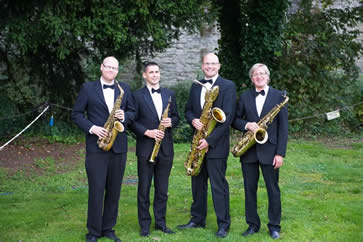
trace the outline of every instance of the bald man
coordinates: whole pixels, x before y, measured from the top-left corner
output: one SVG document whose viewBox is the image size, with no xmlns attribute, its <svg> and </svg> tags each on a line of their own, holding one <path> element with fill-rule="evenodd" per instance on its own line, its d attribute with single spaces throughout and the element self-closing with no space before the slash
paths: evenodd
<svg viewBox="0 0 363 242">
<path fill-rule="evenodd" d="M 213 107 L 217 107 L 223 110 L 226 116 L 226 121 L 223 123 L 218 123 L 207 139 L 201 139 L 198 148 L 199 150 L 208 149 L 204 158 L 203 165 L 199 175 L 191 177 L 193 201 L 191 208 L 191 220 L 186 224 L 177 226 L 180 229 L 195 228 L 200 227 L 204 228 L 206 223 L 207 207 L 208 177 L 210 181 L 214 207 L 217 219 L 218 229 L 216 236 L 223 238 L 227 236 L 230 225 L 229 202 L 229 188 L 228 183 L 225 177 L 229 152 L 229 132 L 231 124 L 234 118 L 234 114 L 236 101 L 236 88 L 234 82 L 225 79 L 218 75 L 220 67 L 219 59 L 215 54 L 209 53 L 203 57 L 202 64 L 202 70 L 205 76 L 204 80 L 199 81 L 205 84 L 205 88 L 196 83 L 192 84 L 187 104 L 185 110 L 185 118 L 194 130 L 201 130 L 204 125 L 200 122 L 200 118 L 205 100 L 206 89 L 214 86 L 219 86 L 219 93 L 217 98 L 213 103 Z"/>
<path fill-rule="evenodd" d="M 110 56 L 105 58 L 100 66 L 101 76 L 98 81 L 84 83 L 74 105 L 72 113 L 72 118 L 76 125 L 86 133 L 86 157 L 85 164 L 88 180 L 89 189 L 88 198 L 88 212 L 86 241 L 94 242 L 101 237 L 106 237 L 115 241 L 121 241 L 116 235 L 113 228 L 116 224 L 118 212 L 118 206 L 120 195 L 122 181 L 126 164 L 127 152 L 127 137 L 126 130 L 118 134 L 111 149 L 107 152 L 98 147 L 97 140 L 106 136 L 108 132 L 103 127 L 107 120 L 113 108 L 115 101 L 120 94 L 120 90 L 115 83 L 115 79 L 118 73 L 119 63 L 115 57 Z M 132 100 L 132 95 L 128 85 L 124 83 L 118 82 L 124 92 L 120 110 L 115 112 L 115 118 L 122 122 L 125 128 L 134 121 L 135 113 L 135 109 Z"/>
</svg>

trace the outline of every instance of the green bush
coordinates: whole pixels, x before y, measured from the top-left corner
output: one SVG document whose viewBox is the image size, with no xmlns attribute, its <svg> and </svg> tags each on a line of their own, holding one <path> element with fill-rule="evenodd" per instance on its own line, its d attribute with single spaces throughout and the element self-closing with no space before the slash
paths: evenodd
<svg viewBox="0 0 363 242">
<path fill-rule="evenodd" d="M 178 84 L 171 88 L 175 93 L 180 120 L 179 124 L 175 130 L 174 129 L 173 134 L 174 142 L 179 143 L 190 143 L 192 139 L 193 134 L 193 130 L 187 122 L 184 116 L 185 108 L 188 99 L 190 87 L 192 82 L 188 81 L 189 82 L 184 82 L 180 84 Z"/>
</svg>

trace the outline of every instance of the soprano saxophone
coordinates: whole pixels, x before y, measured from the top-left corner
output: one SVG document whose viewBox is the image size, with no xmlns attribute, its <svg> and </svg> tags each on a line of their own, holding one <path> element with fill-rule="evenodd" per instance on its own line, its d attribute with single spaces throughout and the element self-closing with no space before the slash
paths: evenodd
<svg viewBox="0 0 363 242">
<path fill-rule="evenodd" d="M 278 104 L 268 113 L 257 123 L 259 127 L 255 132 L 250 131 L 250 130 L 245 133 L 233 147 L 231 151 L 234 157 L 239 157 L 241 156 L 250 148 L 256 143 L 263 144 L 267 141 L 268 137 L 267 129 L 269 124 L 271 124 L 284 105 L 288 102 L 289 98 L 284 93 L 284 101 L 279 104 Z"/>
<path fill-rule="evenodd" d="M 115 102 L 112 110 L 105 124 L 104 123 L 104 128 L 108 131 L 108 135 L 102 138 L 99 138 L 97 142 L 98 143 L 98 147 L 104 150 L 105 151 L 109 151 L 111 148 L 119 132 L 123 132 L 124 131 L 124 127 L 120 121 L 116 120 L 115 116 L 115 112 L 120 109 L 124 93 L 123 89 L 122 89 L 117 81 L 116 82 L 116 83 L 120 91 L 120 95 L 117 98 Z"/>
<path fill-rule="evenodd" d="M 157 140 L 159 141 L 156 141 L 150 158 L 149 162 L 154 163 L 157 156 L 159 152 L 160 148 L 160 147 L 162 140 Z M 171 96 L 170 95 L 167 106 L 164 111 L 161 119 L 168 118 L 169 109 L 170 109 L 171 100 Z M 165 126 L 160 123 L 158 127 L 158 130 L 165 131 Z"/>
<path fill-rule="evenodd" d="M 208 90 L 205 85 L 197 81 L 193 81 L 203 86 L 203 87 L 207 89 L 205 96 L 205 101 L 202 112 L 200 117 L 200 121 L 203 125 L 202 130 L 196 130 L 191 144 L 191 148 L 187 159 L 184 164 L 186 171 L 187 175 L 192 176 L 197 176 L 200 172 L 203 162 L 204 157 L 207 149 L 199 150 L 197 148 L 199 145 L 199 141 L 208 137 L 213 130 L 217 123 L 221 123 L 225 122 L 226 118 L 225 113 L 221 109 L 216 107 L 212 108 L 213 103 L 216 99 L 219 93 L 219 87 L 215 86 Z"/>
</svg>

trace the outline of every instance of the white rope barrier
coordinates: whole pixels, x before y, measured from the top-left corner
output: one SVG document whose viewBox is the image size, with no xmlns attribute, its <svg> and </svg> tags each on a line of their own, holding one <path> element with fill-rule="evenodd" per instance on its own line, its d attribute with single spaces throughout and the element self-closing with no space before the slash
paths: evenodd
<svg viewBox="0 0 363 242">
<path fill-rule="evenodd" d="M 36 121 L 48 110 L 49 106 L 49 104 L 33 121 L 29 124 L 20 132 L 7 142 L 2 146 L 0 147 L 0 151 L 2 151 L 5 147 L 19 136 L 26 130 Z"/>
</svg>

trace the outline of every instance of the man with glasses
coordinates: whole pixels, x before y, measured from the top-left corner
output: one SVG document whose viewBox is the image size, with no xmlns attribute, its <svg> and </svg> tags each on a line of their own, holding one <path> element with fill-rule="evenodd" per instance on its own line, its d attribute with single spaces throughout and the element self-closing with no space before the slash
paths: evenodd
<svg viewBox="0 0 363 242">
<path fill-rule="evenodd" d="M 92 242 L 101 237 L 106 237 L 115 241 L 121 241 L 116 235 L 113 228 L 116 224 L 118 212 L 118 206 L 120 195 L 122 181 L 126 164 L 127 152 L 127 135 L 125 131 L 118 134 L 110 151 L 105 151 L 98 147 L 97 140 L 108 135 L 108 131 L 103 127 L 107 120 L 113 108 L 115 101 L 120 94 L 120 90 L 115 82 L 115 79 L 118 73 L 119 63 L 115 57 L 110 56 L 105 58 L 100 66 L 101 74 L 100 80 L 83 84 L 72 111 L 72 120 L 86 133 L 86 157 L 85 166 L 87 174 L 89 187 L 88 202 L 88 212 L 87 223 L 88 233 L 85 240 Z M 133 121 L 135 114 L 135 109 L 132 100 L 132 95 L 129 87 L 126 83 L 117 82 L 124 91 L 120 109 L 115 112 L 115 118 L 122 122 L 125 128 Z"/>
<path fill-rule="evenodd" d="M 204 228 L 206 223 L 207 207 L 208 177 L 210 181 L 213 201 L 217 221 L 218 229 L 216 236 L 222 238 L 227 236 L 231 221 L 229 211 L 229 188 L 228 183 L 225 177 L 229 152 L 229 130 L 234 117 L 236 98 L 236 88 L 234 82 L 222 78 L 218 73 L 220 66 L 218 57 L 214 53 L 209 53 L 202 58 L 202 69 L 205 76 L 204 80 L 199 80 L 207 87 L 205 88 L 196 83 L 192 84 L 187 105 L 186 103 L 185 114 L 186 119 L 193 129 L 200 130 L 204 127 L 200 120 L 200 118 L 205 100 L 206 89 L 215 86 L 219 86 L 219 93 L 217 99 L 213 102 L 213 106 L 222 109 L 226 116 L 226 121 L 223 123 L 218 123 L 207 139 L 201 139 L 198 148 L 200 150 L 206 149 L 207 151 L 199 175 L 191 177 L 193 201 L 191 208 L 191 220 L 186 224 L 177 226 L 179 229 L 196 228 L 200 227 Z"/>
<path fill-rule="evenodd" d="M 261 169 L 266 186 L 269 200 L 268 216 L 269 220 L 268 227 L 270 235 L 273 239 L 278 239 L 280 230 L 281 208 L 280 192 L 278 184 L 279 176 L 279 169 L 283 164 L 283 158 L 286 153 L 288 134 L 288 114 L 287 107 L 284 106 L 269 126 L 267 131 L 268 135 L 267 143 L 254 145 L 240 157 L 244 182 L 245 200 L 245 209 L 246 221 L 249 226 L 242 236 L 249 236 L 259 231 L 261 222 L 257 212 L 257 194 L 258 182 L 260 173 L 259 169 Z M 270 80 L 270 73 L 266 65 L 258 63 L 253 65 L 249 72 L 250 77 L 254 86 L 253 88 L 241 94 L 237 107 L 236 116 L 232 126 L 239 131 L 245 132 L 248 130 L 255 132 L 259 127 L 257 123 L 263 117 L 278 104 L 285 100 L 282 92 L 269 86 L 268 84 Z"/>
</svg>

